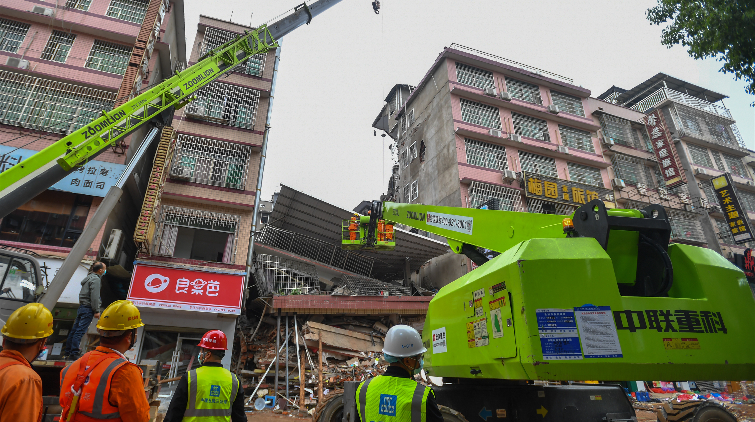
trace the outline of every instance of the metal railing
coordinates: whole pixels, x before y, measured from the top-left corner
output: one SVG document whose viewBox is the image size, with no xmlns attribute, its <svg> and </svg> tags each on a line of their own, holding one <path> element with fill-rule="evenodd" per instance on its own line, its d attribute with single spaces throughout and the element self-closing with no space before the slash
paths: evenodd
<svg viewBox="0 0 755 422">
<path fill-rule="evenodd" d="M 520 68 L 534 73 L 540 75 L 559 80 L 572 84 L 573 84 L 573 79 L 569 78 L 531 66 L 505 58 L 468 47 L 453 42 L 449 48 L 455 49 L 477 55 L 481 55 L 499 62 Z"/>
<path fill-rule="evenodd" d="M 644 113 L 666 99 L 692 107 L 706 112 L 712 114 L 733 120 L 732 116 L 728 109 L 711 103 L 693 96 L 663 87 L 629 108 Z"/>
</svg>

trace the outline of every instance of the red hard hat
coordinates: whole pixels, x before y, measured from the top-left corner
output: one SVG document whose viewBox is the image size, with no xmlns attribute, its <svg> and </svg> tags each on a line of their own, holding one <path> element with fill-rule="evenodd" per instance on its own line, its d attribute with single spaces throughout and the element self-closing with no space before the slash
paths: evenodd
<svg viewBox="0 0 755 422">
<path fill-rule="evenodd" d="M 214 350 L 227 350 L 227 338 L 224 332 L 220 330 L 211 330 L 204 334 L 198 346 L 205 349 Z"/>
</svg>

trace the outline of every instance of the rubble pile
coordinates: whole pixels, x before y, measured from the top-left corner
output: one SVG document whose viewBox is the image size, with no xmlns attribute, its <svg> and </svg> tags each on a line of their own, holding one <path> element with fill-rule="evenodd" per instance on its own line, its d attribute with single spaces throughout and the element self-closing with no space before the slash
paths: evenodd
<svg viewBox="0 0 755 422">
<path fill-rule="evenodd" d="M 366 277 L 358 276 L 344 275 L 335 281 L 335 287 L 331 295 L 340 295 L 379 296 L 411 296 L 412 292 L 411 288 L 402 286 L 398 284 L 388 283 Z"/>
</svg>

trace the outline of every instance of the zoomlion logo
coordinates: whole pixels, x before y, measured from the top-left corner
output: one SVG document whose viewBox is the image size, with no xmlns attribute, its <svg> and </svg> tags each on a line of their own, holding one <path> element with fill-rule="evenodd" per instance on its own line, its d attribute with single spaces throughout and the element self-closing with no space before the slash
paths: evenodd
<svg viewBox="0 0 755 422">
<path fill-rule="evenodd" d="M 145 289 L 151 293 L 158 293 L 166 289 L 169 285 L 170 279 L 159 274 L 152 274 L 145 279 Z M 155 281 L 160 282 L 156 285 Z"/>
</svg>

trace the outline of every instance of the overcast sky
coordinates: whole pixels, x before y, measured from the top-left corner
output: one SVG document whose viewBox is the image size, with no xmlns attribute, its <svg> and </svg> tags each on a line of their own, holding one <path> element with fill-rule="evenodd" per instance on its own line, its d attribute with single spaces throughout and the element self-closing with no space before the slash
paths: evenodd
<svg viewBox="0 0 755 422">
<path fill-rule="evenodd" d="M 729 96 L 724 102 L 731 111 L 748 148 L 755 149 L 755 109 L 749 106 L 755 99 L 744 91 L 745 83 L 718 71 L 720 64 L 714 60 L 693 60 L 682 47 L 666 48 L 660 44 L 661 28 L 648 24 L 644 11 L 657 3 L 651 0 L 615 1 L 595 0 L 565 1 L 437 0 L 383 0 L 380 16 L 373 13 L 370 0 L 344 0 L 337 5 L 282 39 L 282 48 L 262 195 L 266 201 L 283 184 L 343 208 L 352 209 L 363 200 L 377 199 L 385 191 L 392 164 L 386 138 L 374 137 L 371 124 L 383 105 L 386 94 L 397 83 L 417 85 L 444 47 L 457 43 L 569 77 L 596 96 L 614 85 L 628 89 L 658 73 L 663 72 Z M 252 1 L 228 0 L 223 1 L 185 0 L 187 45 L 192 46 L 200 14 L 249 25 L 260 25 L 301 2 L 296 0 Z"/>
</svg>

